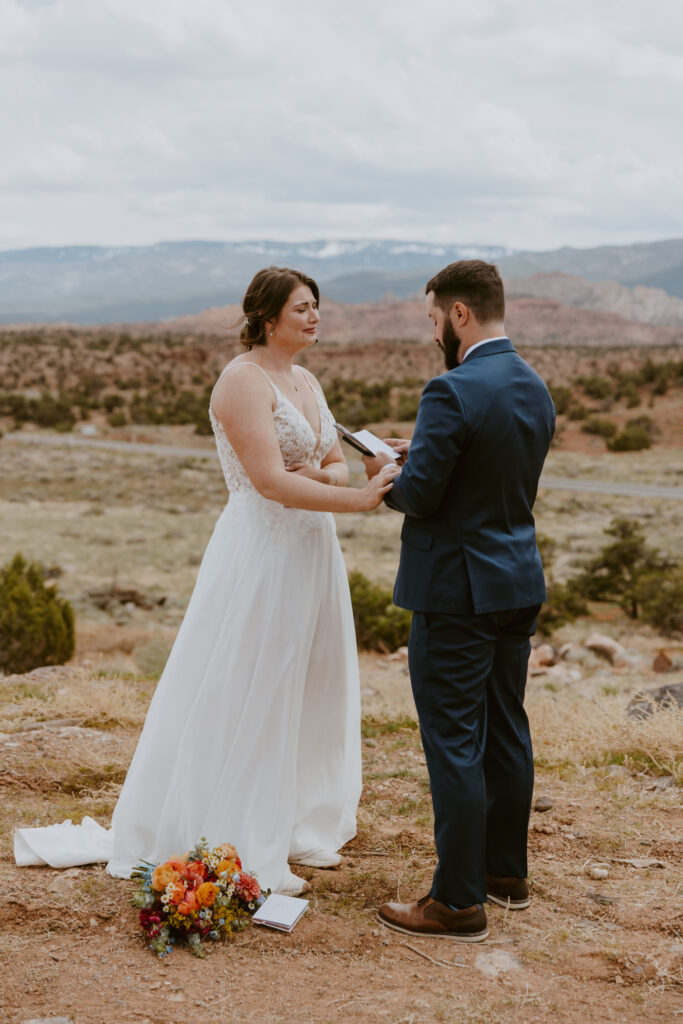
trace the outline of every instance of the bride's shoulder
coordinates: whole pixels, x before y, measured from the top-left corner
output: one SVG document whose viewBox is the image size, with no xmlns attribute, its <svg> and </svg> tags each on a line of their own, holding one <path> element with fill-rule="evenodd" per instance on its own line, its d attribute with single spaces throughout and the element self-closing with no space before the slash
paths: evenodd
<svg viewBox="0 0 683 1024">
<path fill-rule="evenodd" d="M 213 390 L 212 403 L 215 411 L 228 404 L 233 405 L 237 401 L 241 403 L 254 401 L 260 402 L 266 400 L 272 402 L 274 395 L 274 390 L 267 376 L 258 364 L 248 360 L 242 356 L 238 356 L 226 365 L 217 380 Z"/>
</svg>

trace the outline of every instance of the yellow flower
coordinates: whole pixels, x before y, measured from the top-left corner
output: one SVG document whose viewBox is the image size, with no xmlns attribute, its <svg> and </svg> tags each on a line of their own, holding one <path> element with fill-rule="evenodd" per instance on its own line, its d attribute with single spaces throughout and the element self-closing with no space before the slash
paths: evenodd
<svg viewBox="0 0 683 1024">
<path fill-rule="evenodd" d="M 213 904 L 219 891 L 217 886 L 210 882 L 205 882 L 198 887 L 196 891 L 197 900 L 200 907 L 211 907 Z"/>
<path fill-rule="evenodd" d="M 237 869 L 237 865 L 235 859 L 222 859 L 215 869 L 218 876 L 226 872 L 229 874 L 233 874 Z"/>
</svg>

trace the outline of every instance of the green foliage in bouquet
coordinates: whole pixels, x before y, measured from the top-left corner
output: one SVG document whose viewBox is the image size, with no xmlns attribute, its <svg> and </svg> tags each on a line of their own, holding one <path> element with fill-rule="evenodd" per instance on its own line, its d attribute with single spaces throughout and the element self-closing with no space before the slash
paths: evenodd
<svg viewBox="0 0 683 1024">
<path fill-rule="evenodd" d="M 391 591 L 373 583 L 359 571 L 353 571 L 348 574 L 357 640 L 359 648 L 393 651 L 399 647 L 407 644 L 410 631 L 411 612 L 393 606 Z"/>
<path fill-rule="evenodd" d="M 264 902 L 270 891 L 263 892 L 255 876 L 244 870 L 236 848 L 227 842 L 211 849 L 203 836 L 199 843 L 185 855 L 172 857 L 158 866 L 144 861 L 134 869 L 132 876 L 137 882 L 137 889 L 132 898 L 133 905 L 139 910 L 140 927 L 149 940 L 149 948 L 160 958 L 167 956 L 178 943 L 186 944 L 196 956 L 203 958 L 205 954 L 204 942 L 228 937 L 248 926 L 254 913 Z"/>
<path fill-rule="evenodd" d="M 72 657 L 74 650 L 74 614 L 69 602 L 59 597 L 55 586 L 45 586 L 43 567 L 34 563 L 28 563 L 19 552 L 11 562 L 0 568 L 0 671 L 7 673 L 24 673 L 41 666 L 63 664 Z"/>
</svg>

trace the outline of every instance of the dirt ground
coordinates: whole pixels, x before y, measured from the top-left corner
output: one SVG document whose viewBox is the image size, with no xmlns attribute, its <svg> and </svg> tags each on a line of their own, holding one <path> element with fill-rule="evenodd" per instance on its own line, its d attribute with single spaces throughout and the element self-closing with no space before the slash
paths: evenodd
<svg viewBox="0 0 683 1024">
<path fill-rule="evenodd" d="M 376 920 L 377 907 L 386 900 L 415 898 L 428 890 L 434 859 L 427 774 L 413 718 L 381 715 L 388 695 L 395 690 L 398 706 L 411 706 L 403 659 L 363 656 L 365 714 L 363 749 L 365 782 L 357 838 L 346 847 L 343 867 L 334 871 L 299 870 L 313 882 L 309 910 L 291 936 L 253 927 L 225 944 L 213 944 L 204 962 L 180 948 L 160 962 L 146 948 L 129 901 L 133 884 L 109 879 L 101 865 L 63 871 L 46 868 L 16 869 L 10 854 L 14 824 L 43 824 L 88 813 L 106 825 L 152 689 L 132 679 L 91 678 L 84 669 L 44 670 L 2 682 L 2 790 L 0 878 L 4 898 L 0 907 L 0 1019 L 14 1024 L 56 1014 L 79 1024 L 254 1021 L 508 1022 L 522 1017 L 528 1022 L 675 1022 L 680 1007 L 683 967 L 680 787 L 666 751 L 683 718 L 668 723 L 667 740 L 653 732 L 630 737 L 635 752 L 644 741 L 661 767 L 610 751 L 609 729 L 584 761 L 547 707 L 557 697 L 545 689 L 542 676 L 531 678 L 530 711 L 538 733 L 536 794 L 551 797 L 552 810 L 533 813 L 530 828 L 531 908 L 514 914 L 489 904 L 490 938 L 476 947 L 409 937 L 385 930 Z M 618 693 L 574 707 L 583 717 L 596 707 L 617 729 L 631 678 Z M 608 878 L 596 881 L 587 873 L 596 862 L 608 864 Z M 563 719 L 570 699 L 558 698 Z"/>
<path fill-rule="evenodd" d="M 417 897 L 427 892 L 434 863 L 430 794 L 404 657 L 362 654 L 364 787 L 357 838 L 346 847 L 343 867 L 334 871 L 299 870 L 312 881 L 309 910 L 291 936 L 253 927 L 224 944 L 212 944 L 203 962 L 181 948 L 161 962 L 145 947 L 130 900 L 131 884 L 108 878 L 101 865 L 63 871 L 15 868 L 12 855 L 12 829 L 90 815 L 107 826 L 159 673 L 189 595 L 202 551 L 225 496 L 214 465 L 97 453 L 27 452 L 4 440 L 0 448 L 0 562 L 19 550 L 54 567 L 57 584 L 77 609 L 77 654 L 71 665 L 0 681 L 0 1023 L 20 1024 L 52 1016 L 81 1024 L 224 1022 L 356 1022 L 491 1024 L 516 1021 L 570 1024 L 653 1021 L 671 1024 L 683 1018 L 683 894 L 681 809 L 683 710 L 664 711 L 641 723 L 627 717 L 626 708 L 637 690 L 683 680 L 683 644 L 634 624 L 609 607 L 558 631 L 553 645 L 569 644 L 569 655 L 530 672 L 528 705 L 535 739 L 536 795 L 550 797 L 552 809 L 533 813 L 529 832 L 532 906 L 520 914 L 489 905 L 490 939 L 474 946 L 410 938 L 384 929 L 375 918 L 382 901 Z M 618 513 L 639 517 L 653 543 L 680 557 L 682 505 L 673 502 L 544 491 L 537 505 L 539 528 L 558 542 L 558 575 L 600 547 L 603 527 Z M 340 519 L 338 528 L 347 563 L 386 585 L 394 575 L 400 517 L 385 513 Z M 612 457 L 596 453 L 555 452 L 549 474 L 672 483 L 681 470 L 663 451 Z M 97 607 L 90 592 L 114 581 L 164 603 Z M 622 642 L 628 656 L 616 666 L 587 649 L 585 640 L 596 628 Z M 673 666 L 666 676 L 653 672 L 653 657 L 664 648 Z M 595 879 L 589 872 L 598 863 L 607 865 L 607 878 Z"/>
</svg>

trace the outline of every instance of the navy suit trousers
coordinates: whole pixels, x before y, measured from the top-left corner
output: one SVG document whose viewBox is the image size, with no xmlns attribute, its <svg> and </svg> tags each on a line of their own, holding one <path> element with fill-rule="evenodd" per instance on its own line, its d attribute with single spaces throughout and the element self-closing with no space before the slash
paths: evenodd
<svg viewBox="0 0 683 1024">
<path fill-rule="evenodd" d="M 486 900 L 486 876 L 525 878 L 527 874 L 527 834 L 534 780 L 532 747 L 527 716 L 523 705 L 530 645 L 540 606 L 475 615 L 414 612 L 409 645 L 410 674 L 430 780 L 435 820 L 435 838 L 438 860 L 430 896 L 453 907 L 466 907 Z"/>
</svg>

